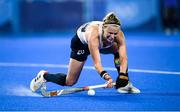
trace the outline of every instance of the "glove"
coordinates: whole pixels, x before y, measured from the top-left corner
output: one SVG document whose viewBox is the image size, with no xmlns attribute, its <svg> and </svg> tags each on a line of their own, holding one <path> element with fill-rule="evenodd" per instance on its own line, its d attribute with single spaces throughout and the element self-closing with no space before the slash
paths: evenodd
<svg viewBox="0 0 180 112">
<path fill-rule="evenodd" d="M 119 75 L 116 80 L 116 84 L 115 88 L 117 89 L 121 87 L 125 87 L 128 83 L 129 79 L 128 78 L 128 73 L 119 73 Z"/>
</svg>

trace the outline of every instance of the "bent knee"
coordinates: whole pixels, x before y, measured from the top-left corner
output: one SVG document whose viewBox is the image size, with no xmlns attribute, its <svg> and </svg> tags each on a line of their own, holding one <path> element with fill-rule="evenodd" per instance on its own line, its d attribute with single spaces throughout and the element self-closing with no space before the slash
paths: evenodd
<svg viewBox="0 0 180 112">
<path fill-rule="evenodd" d="M 66 81 L 66 86 L 74 86 L 72 85 L 76 84 L 77 81 Z"/>
</svg>

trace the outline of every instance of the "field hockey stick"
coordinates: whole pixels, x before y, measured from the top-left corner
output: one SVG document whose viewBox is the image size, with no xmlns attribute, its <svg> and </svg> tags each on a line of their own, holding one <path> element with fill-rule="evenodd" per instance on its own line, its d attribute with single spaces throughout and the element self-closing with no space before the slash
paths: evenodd
<svg viewBox="0 0 180 112">
<path fill-rule="evenodd" d="M 58 90 L 48 91 L 46 91 L 46 85 L 44 84 L 41 89 L 41 92 L 44 97 L 61 96 L 60 95 L 70 94 L 79 92 L 83 91 L 87 91 L 91 89 L 94 89 L 107 87 L 107 84 L 103 84 L 91 86 L 87 86 L 78 88 L 71 88 Z M 115 83 L 113 83 L 113 86 L 115 86 Z"/>
</svg>

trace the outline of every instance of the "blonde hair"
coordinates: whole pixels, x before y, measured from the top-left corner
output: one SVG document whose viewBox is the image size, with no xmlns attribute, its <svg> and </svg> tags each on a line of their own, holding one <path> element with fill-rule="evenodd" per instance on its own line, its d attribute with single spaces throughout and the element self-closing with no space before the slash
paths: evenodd
<svg viewBox="0 0 180 112">
<path fill-rule="evenodd" d="M 119 26 L 121 25 L 120 21 L 116 15 L 115 16 L 114 12 L 111 12 L 107 14 L 103 19 L 103 25 L 110 24 L 120 25 Z"/>
</svg>

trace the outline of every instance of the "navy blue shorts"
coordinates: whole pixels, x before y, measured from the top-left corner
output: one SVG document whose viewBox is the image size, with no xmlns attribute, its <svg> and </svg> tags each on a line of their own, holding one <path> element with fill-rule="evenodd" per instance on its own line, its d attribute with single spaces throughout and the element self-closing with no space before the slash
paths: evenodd
<svg viewBox="0 0 180 112">
<path fill-rule="evenodd" d="M 89 54 L 90 54 L 89 50 L 88 45 L 85 45 L 82 43 L 77 35 L 77 34 L 72 38 L 71 43 L 71 53 L 70 57 L 73 59 L 74 59 L 78 61 L 82 61 L 81 62 L 86 60 Z"/>
</svg>

